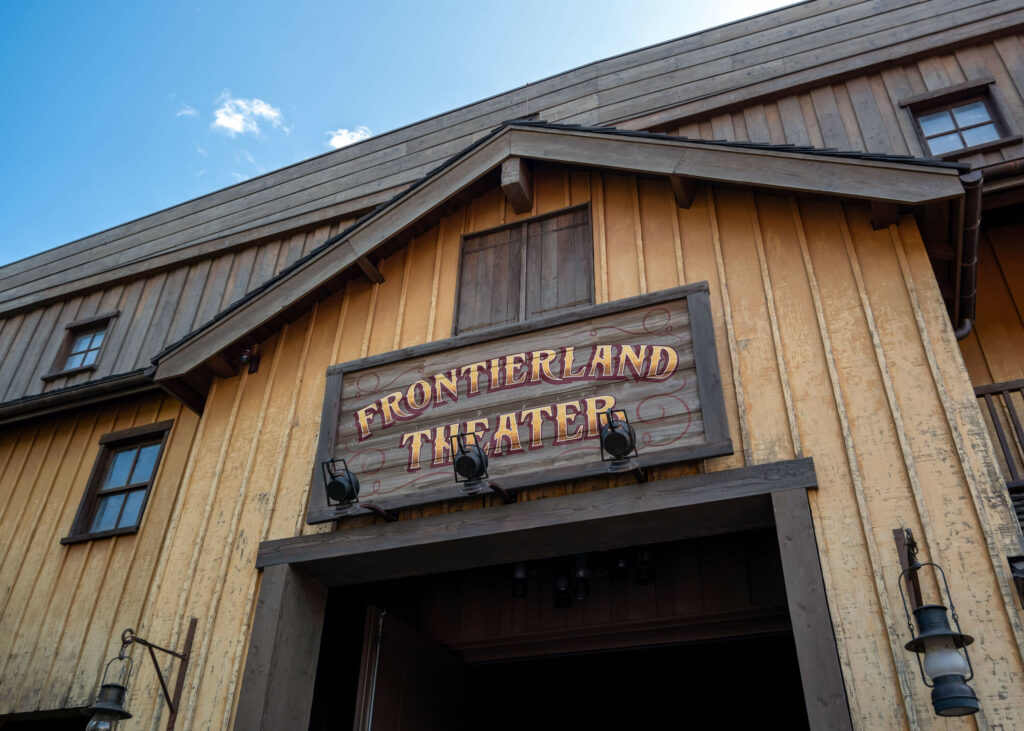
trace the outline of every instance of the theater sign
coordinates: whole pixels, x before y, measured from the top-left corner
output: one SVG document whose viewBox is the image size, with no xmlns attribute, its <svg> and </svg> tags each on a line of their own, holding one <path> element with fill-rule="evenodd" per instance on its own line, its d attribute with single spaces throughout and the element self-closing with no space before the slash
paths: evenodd
<svg viewBox="0 0 1024 731">
<path fill-rule="evenodd" d="M 460 439 L 478 445 L 487 457 L 488 481 L 504 490 L 607 472 L 599 442 L 600 430 L 611 414 L 629 423 L 635 434 L 636 454 L 631 464 L 641 467 L 730 453 L 706 282 L 589 308 L 565 315 L 457 337 L 330 367 L 308 522 L 331 520 L 338 515 L 324 498 L 325 463 L 344 465 L 360 480 L 359 501 L 390 509 L 459 497 L 452 461 Z"/>
</svg>

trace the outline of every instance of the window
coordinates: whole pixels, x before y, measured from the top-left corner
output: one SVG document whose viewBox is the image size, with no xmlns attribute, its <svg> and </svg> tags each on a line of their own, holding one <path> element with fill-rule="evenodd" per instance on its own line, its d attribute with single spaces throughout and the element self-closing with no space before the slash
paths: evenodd
<svg viewBox="0 0 1024 731">
<path fill-rule="evenodd" d="M 997 91 L 990 86 L 995 82 L 990 78 L 981 78 L 906 98 L 900 101 L 900 106 L 909 109 L 926 154 L 936 157 L 953 158 L 985 149 L 990 149 L 1020 142 L 1021 136 L 1011 134 L 997 102 Z"/>
<path fill-rule="evenodd" d="M 72 530 L 62 543 L 69 543 L 112 535 L 134 532 L 138 529 L 167 435 L 173 422 L 168 421 L 107 434 L 100 439 L 100 449 Z"/>
<path fill-rule="evenodd" d="M 929 151 L 933 157 L 999 140 L 1002 136 L 999 131 L 995 118 L 985 98 L 976 98 L 971 100 L 951 104 L 939 109 L 933 109 L 917 116 L 917 121 Z"/>
<path fill-rule="evenodd" d="M 453 335 L 546 317 L 592 304 L 594 297 L 593 254 L 589 206 L 582 206 L 463 237 Z"/>
<path fill-rule="evenodd" d="M 111 321 L 120 313 L 112 312 L 67 324 L 64 343 L 58 352 L 50 372 L 42 377 L 46 379 L 94 369 L 99 358 Z"/>
</svg>

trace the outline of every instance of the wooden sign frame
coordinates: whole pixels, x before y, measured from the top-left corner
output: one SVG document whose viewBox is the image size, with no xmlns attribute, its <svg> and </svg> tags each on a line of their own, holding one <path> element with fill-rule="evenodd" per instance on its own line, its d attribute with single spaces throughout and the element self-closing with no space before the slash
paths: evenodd
<svg viewBox="0 0 1024 731">
<path fill-rule="evenodd" d="M 328 522 L 340 518 L 337 509 L 327 504 L 322 462 L 333 459 L 339 421 L 345 374 L 390 364 L 412 358 L 507 338 L 549 328 L 685 298 L 689 315 L 697 384 L 704 426 L 704 442 L 640 455 L 639 466 L 643 468 L 684 461 L 733 454 L 733 448 L 725 409 L 707 281 L 578 309 L 571 312 L 479 332 L 474 332 L 330 366 L 327 374 L 319 437 L 313 466 L 307 515 L 307 524 Z M 604 474 L 608 465 L 595 458 L 594 463 L 580 464 L 545 470 L 541 480 L 536 474 L 503 475 L 499 481 L 504 491 L 512 493 L 525 487 Z M 373 500 L 376 506 L 386 511 L 460 499 L 454 481 L 451 486 L 386 496 Z"/>
</svg>

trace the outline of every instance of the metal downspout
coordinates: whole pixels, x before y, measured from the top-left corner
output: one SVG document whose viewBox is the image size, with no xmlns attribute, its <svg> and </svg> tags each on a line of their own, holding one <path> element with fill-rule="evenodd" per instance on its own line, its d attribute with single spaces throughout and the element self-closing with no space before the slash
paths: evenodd
<svg viewBox="0 0 1024 731">
<path fill-rule="evenodd" d="M 976 312 L 977 274 L 978 251 L 982 206 L 982 192 L 983 174 L 978 170 L 960 176 L 965 192 L 963 242 L 960 266 L 960 293 L 958 310 L 961 322 L 954 332 L 957 340 L 964 340 L 972 330 Z"/>
</svg>

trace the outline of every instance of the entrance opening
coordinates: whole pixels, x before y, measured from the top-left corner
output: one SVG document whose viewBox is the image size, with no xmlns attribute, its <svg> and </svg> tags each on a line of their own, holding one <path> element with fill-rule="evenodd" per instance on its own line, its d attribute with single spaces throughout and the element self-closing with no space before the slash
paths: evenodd
<svg viewBox="0 0 1024 731">
<path fill-rule="evenodd" d="M 790 728 L 808 727 L 775 532 L 768 529 L 423 576 L 408 579 L 331 589 L 328 600 L 309 729 L 490 729 L 657 728 L 704 721 L 738 727 L 762 722 L 767 712 Z"/>
</svg>

